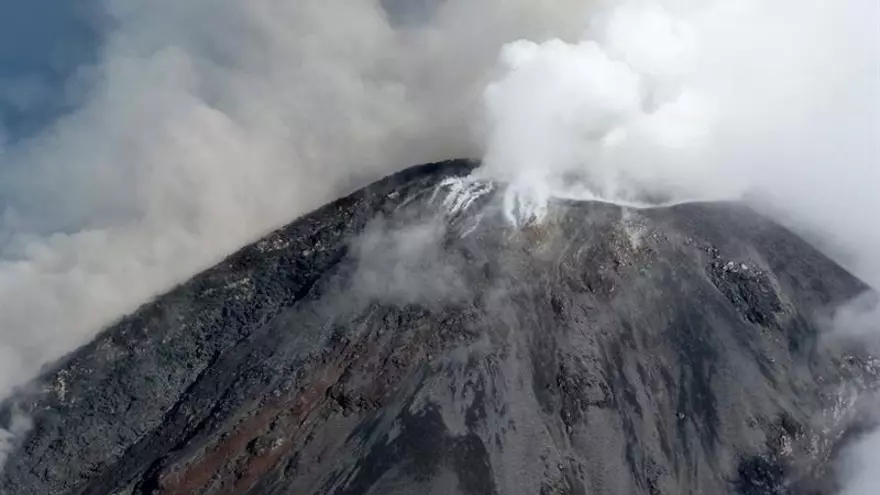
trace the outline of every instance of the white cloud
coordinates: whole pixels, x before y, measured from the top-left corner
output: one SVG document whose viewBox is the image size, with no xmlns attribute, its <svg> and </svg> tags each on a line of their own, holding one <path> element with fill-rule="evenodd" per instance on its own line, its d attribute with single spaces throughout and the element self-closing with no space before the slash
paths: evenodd
<svg viewBox="0 0 880 495">
<path fill-rule="evenodd" d="M 101 326 L 272 228 L 334 196 L 395 169 L 425 161 L 487 152 L 485 174 L 544 187 L 540 194 L 573 192 L 570 181 L 605 196 L 729 197 L 748 192 L 797 225 L 818 232 L 861 277 L 880 286 L 880 207 L 878 61 L 878 2 L 871 0 L 653 0 L 608 0 L 592 3 L 575 0 L 439 0 L 416 15 L 388 16 L 377 0 L 249 0 L 105 0 L 112 27 L 95 68 L 94 83 L 80 107 L 26 141 L 6 142 L 0 150 L 0 180 L 7 202 L 0 218 L 0 397 L 38 371 L 38 367 L 91 338 Z M 475 138 L 471 128 L 482 101 L 486 110 Z"/>
</svg>

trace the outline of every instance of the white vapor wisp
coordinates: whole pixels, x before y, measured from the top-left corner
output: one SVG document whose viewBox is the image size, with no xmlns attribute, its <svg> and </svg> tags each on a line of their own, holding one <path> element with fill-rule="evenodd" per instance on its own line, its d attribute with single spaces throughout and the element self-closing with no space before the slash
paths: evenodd
<svg viewBox="0 0 880 495">
<path fill-rule="evenodd" d="M 880 289 L 880 2 L 874 0 L 620 0 L 599 3 L 579 40 L 515 41 L 503 48 L 496 77 L 485 92 L 482 128 L 486 145 L 481 177 L 507 181 L 509 209 L 519 222 L 541 216 L 550 197 L 570 197 L 618 202 L 666 203 L 691 200 L 743 199 L 820 243 L 821 247 L 872 286 Z M 845 457 L 846 495 L 879 494 L 880 433 L 870 436 Z M 875 346 L 880 336 L 880 315 L 876 297 L 868 297 L 840 310 L 834 323 L 838 335 L 870 339 Z"/>
</svg>

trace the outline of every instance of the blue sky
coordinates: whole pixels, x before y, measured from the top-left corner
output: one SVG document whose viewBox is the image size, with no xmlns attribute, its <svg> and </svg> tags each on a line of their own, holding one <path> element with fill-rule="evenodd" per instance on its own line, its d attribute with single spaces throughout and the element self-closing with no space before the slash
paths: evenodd
<svg viewBox="0 0 880 495">
<path fill-rule="evenodd" d="M 89 85 L 87 67 L 95 61 L 100 45 L 102 31 L 107 27 L 100 0 L 0 0 L 0 129 L 4 129 L 7 138 L 15 140 L 36 133 L 54 118 L 76 106 L 78 98 Z M 422 22 L 438 1 L 434 0 L 381 0 L 395 23 Z"/>
<path fill-rule="evenodd" d="M 102 23 L 96 1 L 34 0 L 0 0 L 0 121 L 12 140 L 36 132 L 61 111 L 76 103 L 75 95 L 65 90 L 65 83 L 75 74 L 78 67 L 93 63 L 98 48 L 99 28 Z"/>
</svg>

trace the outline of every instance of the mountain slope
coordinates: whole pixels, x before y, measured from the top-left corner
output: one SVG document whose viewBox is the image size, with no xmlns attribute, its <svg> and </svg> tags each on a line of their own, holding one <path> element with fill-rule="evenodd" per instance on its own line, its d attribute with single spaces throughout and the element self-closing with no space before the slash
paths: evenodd
<svg viewBox="0 0 880 495">
<path fill-rule="evenodd" d="M 0 494 L 145 493 L 376 494 L 783 493 L 819 487 L 803 483 L 819 476 L 845 424 L 846 400 L 840 388 L 855 375 L 873 380 L 870 357 L 822 349 L 816 317 L 868 288 L 788 231 L 738 204 L 693 204 L 638 210 L 600 203 L 557 202 L 542 222 L 512 228 L 492 186 L 458 178 L 472 170 L 469 162 L 448 162 L 409 169 L 305 216 L 129 315 L 44 375 L 40 391 L 9 402 L 35 421 L 0 475 Z"/>
</svg>

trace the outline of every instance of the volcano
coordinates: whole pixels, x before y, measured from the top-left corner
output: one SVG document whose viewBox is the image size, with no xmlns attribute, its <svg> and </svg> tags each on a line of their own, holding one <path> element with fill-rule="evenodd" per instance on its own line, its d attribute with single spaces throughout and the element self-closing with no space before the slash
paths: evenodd
<svg viewBox="0 0 880 495">
<path fill-rule="evenodd" d="M 826 344 L 823 316 L 869 288 L 792 232 L 737 203 L 694 203 L 652 208 L 633 208 L 598 202 L 552 201 L 542 220 L 510 224 L 501 187 L 469 178 L 473 162 L 451 161 L 407 169 L 301 217 L 135 311 L 51 368 L 3 406 L 2 421 L 24 414 L 33 426 L 18 438 L 0 477 L 0 494 L 604 494 L 825 493 L 835 488 L 829 480 L 830 461 L 850 425 L 853 396 L 876 381 L 877 367 L 867 351 Z"/>
</svg>

